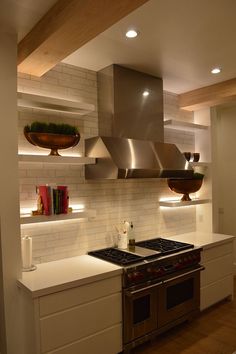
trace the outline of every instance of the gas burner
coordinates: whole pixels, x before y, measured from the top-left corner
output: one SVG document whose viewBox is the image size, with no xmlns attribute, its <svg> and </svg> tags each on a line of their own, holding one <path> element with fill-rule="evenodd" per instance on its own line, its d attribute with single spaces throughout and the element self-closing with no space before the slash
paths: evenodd
<svg viewBox="0 0 236 354">
<path fill-rule="evenodd" d="M 194 245 L 180 242 L 161 238 L 157 238 L 153 239 L 142 241 L 136 243 L 137 246 L 146 248 L 160 252 L 161 256 L 163 256 L 189 249 L 194 247 Z"/>
<path fill-rule="evenodd" d="M 143 257 L 114 248 L 107 248 L 105 249 L 104 249 L 88 252 L 88 254 L 104 260 L 107 261 L 123 266 L 127 266 L 128 265 L 133 264 L 143 259 Z"/>
</svg>

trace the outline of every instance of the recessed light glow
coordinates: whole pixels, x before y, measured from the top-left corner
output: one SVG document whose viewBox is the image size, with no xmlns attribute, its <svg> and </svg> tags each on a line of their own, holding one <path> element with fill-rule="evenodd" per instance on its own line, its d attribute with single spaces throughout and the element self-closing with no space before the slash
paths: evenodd
<svg viewBox="0 0 236 354">
<path fill-rule="evenodd" d="M 143 93 L 144 98 L 145 97 L 149 95 L 149 91 L 145 90 Z"/>
<path fill-rule="evenodd" d="M 212 75 L 213 74 L 217 74 L 221 72 L 221 69 L 218 67 L 214 68 L 211 70 Z"/>
<path fill-rule="evenodd" d="M 133 29 L 129 30 L 126 32 L 126 37 L 129 38 L 134 38 L 138 36 L 138 31 Z"/>
</svg>

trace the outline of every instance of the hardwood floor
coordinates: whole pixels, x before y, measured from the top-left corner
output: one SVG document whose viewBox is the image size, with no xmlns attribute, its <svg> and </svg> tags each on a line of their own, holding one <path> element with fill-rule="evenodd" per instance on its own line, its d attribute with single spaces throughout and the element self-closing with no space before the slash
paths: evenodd
<svg viewBox="0 0 236 354">
<path fill-rule="evenodd" d="M 198 318 L 193 321 L 182 324 L 156 338 L 155 341 L 147 343 L 133 350 L 131 354 L 231 354 L 236 351 L 236 297 L 232 302 L 226 300 L 204 311 Z M 234 286 L 234 292 L 236 295 L 236 280 Z"/>
</svg>

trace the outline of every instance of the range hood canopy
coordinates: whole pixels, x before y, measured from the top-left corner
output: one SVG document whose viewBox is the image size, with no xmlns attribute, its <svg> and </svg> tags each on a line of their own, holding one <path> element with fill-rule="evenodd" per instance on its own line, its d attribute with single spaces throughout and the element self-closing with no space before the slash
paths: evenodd
<svg viewBox="0 0 236 354">
<path fill-rule="evenodd" d="M 97 165 L 86 165 L 86 178 L 89 179 L 98 178 L 115 179 L 138 178 L 148 178 L 169 177 L 184 178 L 192 176 L 192 170 L 187 162 L 174 144 L 166 144 L 157 142 L 131 139 L 127 138 L 107 137 L 95 137 L 86 140 L 86 151 L 89 157 L 97 157 Z"/>
<path fill-rule="evenodd" d="M 193 170 L 182 154 L 174 144 L 168 144 L 163 142 L 164 137 L 163 116 L 163 91 L 162 80 L 147 74 L 142 73 L 116 65 L 112 65 L 98 72 L 98 118 L 99 136 L 85 140 L 85 152 L 86 156 L 98 159 L 95 165 L 85 165 L 85 179 L 114 179 L 137 178 L 192 178 Z M 144 96 L 143 91 L 148 91 L 149 95 Z"/>
</svg>

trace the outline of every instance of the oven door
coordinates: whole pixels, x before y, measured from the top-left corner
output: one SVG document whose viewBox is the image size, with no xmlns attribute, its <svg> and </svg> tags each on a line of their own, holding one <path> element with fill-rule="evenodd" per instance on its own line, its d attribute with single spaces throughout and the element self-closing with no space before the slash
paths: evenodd
<svg viewBox="0 0 236 354">
<path fill-rule="evenodd" d="M 124 290 L 123 322 L 123 326 L 124 344 L 128 343 L 156 329 L 157 325 L 157 303 L 158 289 L 161 283 L 157 283 L 149 285 L 142 285 L 144 287 L 133 290 Z"/>
<path fill-rule="evenodd" d="M 158 327 L 161 327 L 184 316 L 188 314 L 193 313 L 198 311 L 200 306 L 200 271 L 204 269 L 204 267 L 198 267 L 194 269 L 168 279 L 164 280 L 161 288 L 159 293 L 158 310 Z"/>
</svg>

